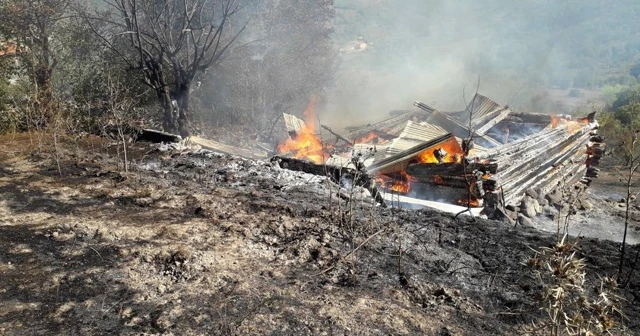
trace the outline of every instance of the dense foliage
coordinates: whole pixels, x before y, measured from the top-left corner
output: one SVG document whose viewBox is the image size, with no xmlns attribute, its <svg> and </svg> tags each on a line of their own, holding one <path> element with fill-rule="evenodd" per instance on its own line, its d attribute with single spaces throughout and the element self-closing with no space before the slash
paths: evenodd
<svg viewBox="0 0 640 336">
<path fill-rule="evenodd" d="M 0 32 L 0 47 L 17 43 L 22 52 L 1 55 L 0 116 L 4 131 L 46 126 L 53 118 L 78 126 L 95 128 L 97 122 L 111 122 L 114 115 L 125 115 L 134 121 L 140 114 L 153 116 L 155 127 L 160 122 L 166 130 L 183 134 L 192 133 L 190 119 L 205 120 L 216 126 L 242 121 L 260 130 L 266 128 L 274 117 L 286 111 L 301 113 L 312 95 L 322 95 L 333 78 L 337 56 L 332 40 L 334 12 L 332 0 L 277 1 L 227 0 L 152 1 L 148 0 L 116 1 L 37 0 L 31 2 L 8 0 L 0 4 L 0 18 L 3 22 Z M 34 122 L 30 116 L 41 114 L 45 122 Z M 131 111 L 115 111 L 126 107 Z"/>
<path fill-rule="evenodd" d="M 599 119 L 602 125 L 602 134 L 607 137 L 607 145 L 613 155 L 620 163 L 628 162 L 633 157 L 640 154 L 640 149 L 635 146 L 629 146 L 631 139 L 635 138 L 640 130 L 640 86 L 636 86 L 620 90 L 615 94 L 615 98 L 608 107 L 607 111 L 600 116 Z"/>
</svg>

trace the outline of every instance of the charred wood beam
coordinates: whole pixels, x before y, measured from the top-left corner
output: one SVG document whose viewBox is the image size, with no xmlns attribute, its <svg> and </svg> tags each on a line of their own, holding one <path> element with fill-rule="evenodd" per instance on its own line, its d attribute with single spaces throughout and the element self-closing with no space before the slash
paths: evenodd
<svg viewBox="0 0 640 336">
<path fill-rule="evenodd" d="M 423 176 L 414 179 L 419 183 L 426 185 L 431 185 L 446 186 L 459 189 L 460 195 L 464 195 L 464 190 L 468 189 L 473 180 L 473 176 L 471 174 L 468 176 L 443 176 L 439 175 L 433 176 Z"/>
<path fill-rule="evenodd" d="M 433 175 L 448 176 L 459 176 L 472 173 L 474 170 L 495 174 L 498 169 L 498 164 L 494 163 L 485 164 L 472 162 L 467 164 L 457 163 L 425 164 L 422 163 L 409 165 L 406 169 L 408 174 L 416 178 L 423 178 L 427 179 L 433 177 Z"/>
<path fill-rule="evenodd" d="M 156 130 L 150 129 L 140 129 L 138 137 L 137 135 L 136 141 L 145 141 L 158 143 L 161 142 L 178 142 L 183 138 L 178 135 Z"/>
<path fill-rule="evenodd" d="M 572 186 L 583 178 L 584 178 L 584 173 L 587 167 L 583 165 L 574 165 L 576 166 L 567 165 L 548 177 L 540 181 L 538 188 L 542 194 L 547 194 L 556 189 L 563 186 Z"/>
<path fill-rule="evenodd" d="M 329 132 L 335 136 L 339 139 L 347 143 L 348 145 L 353 146 L 354 144 L 353 142 L 347 139 L 339 134 L 335 132 L 329 127 L 325 125 L 321 125 L 321 127 Z"/>
<path fill-rule="evenodd" d="M 584 164 L 584 154 L 578 151 L 578 152 L 573 151 L 564 154 L 560 157 L 557 156 L 547 160 L 543 163 L 540 164 L 528 165 L 529 169 L 525 170 L 520 170 L 514 175 L 504 179 L 503 185 L 506 194 L 517 194 L 523 192 L 528 189 L 530 185 L 534 184 L 538 181 L 544 180 L 545 176 L 551 173 L 566 164 L 579 166 Z M 571 159 L 570 159 L 566 156 L 571 156 Z"/>
<path fill-rule="evenodd" d="M 584 163 L 585 155 L 582 149 L 582 140 L 586 140 L 583 137 L 571 145 L 561 150 L 555 155 L 545 161 L 541 164 L 528 165 L 528 167 L 534 167 L 524 171 L 520 170 L 508 181 L 503 184 L 505 191 L 505 198 L 511 199 L 520 196 L 524 191 L 549 179 L 549 175 L 553 175 L 557 171 L 563 171 L 562 166 L 575 167 L 586 167 Z"/>
<path fill-rule="evenodd" d="M 508 175 L 507 171 L 512 170 L 514 165 L 521 164 L 523 160 L 526 161 L 533 157 L 549 157 L 550 154 L 564 153 L 572 146 L 583 146 L 587 141 L 587 135 L 580 132 L 576 132 L 572 134 L 566 132 L 562 133 L 549 134 L 545 139 L 538 139 L 536 144 L 532 145 L 531 149 L 519 153 L 504 155 L 495 159 L 501 168 L 501 173 L 504 175 Z"/>
<path fill-rule="evenodd" d="M 513 142 L 501 145 L 497 147 L 491 148 L 483 152 L 479 153 L 478 158 L 482 159 L 489 158 L 487 159 L 493 158 L 499 161 L 509 161 L 508 156 L 517 156 L 534 148 L 542 147 L 544 146 L 556 137 L 561 137 L 566 134 L 566 129 L 560 128 L 561 127 L 555 128 L 547 127 L 539 132 Z"/>
<path fill-rule="evenodd" d="M 277 162 L 280 167 L 285 169 L 304 172 L 320 176 L 326 176 L 336 183 L 340 184 L 340 181 L 343 176 L 351 176 L 355 185 L 360 186 L 368 190 L 371 194 L 375 201 L 381 204 L 381 206 L 386 207 L 386 204 L 382 196 L 375 186 L 371 177 L 365 173 L 351 168 L 317 164 L 309 161 L 291 158 L 276 156 L 271 159 L 272 162 Z"/>
<path fill-rule="evenodd" d="M 519 179 L 523 173 L 532 168 L 541 167 L 545 162 L 548 167 L 552 165 L 554 161 L 551 161 L 555 158 L 566 151 L 568 145 L 571 149 L 573 144 L 580 138 L 580 134 L 575 134 L 559 142 L 552 142 L 550 147 L 547 143 L 547 145 L 527 152 L 521 155 L 517 158 L 513 158 L 510 162 L 504 162 L 501 166 L 500 172 L 498 173 L 505 181 L 505 185 L 508 184 L 507 178 L 512 176 Z M 582 141 L 577 144 L 582 147 Z"/>
<path fill-rule="evenodd" d="M 387 190 L 386 192 L 393 194 L 398 194 L 430 201 L 444 202 L 452 204 L 459 204 L 459 201 L 463 199 L 466 200 L 466 192 L 458 188 L 449 186 L 441 185 L 428 184 L 417 182 L 412 182 L 410 192 L 407 194 L 403 194 Z"/>
</svg>

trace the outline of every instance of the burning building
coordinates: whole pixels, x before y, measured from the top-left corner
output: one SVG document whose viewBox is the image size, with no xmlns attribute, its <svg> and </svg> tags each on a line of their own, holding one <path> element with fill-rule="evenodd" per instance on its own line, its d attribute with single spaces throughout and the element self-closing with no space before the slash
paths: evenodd
<svg viewBox="0 0 640 336">
<path fill-rule="evenodd" d="M 380 198 L 407 206 L 429 206 L 429 201 L 475 208 L 492 217 L 500 217 L 507 205 L 518 205 L 525 193 L 531 191 L 543 195 L 554 190 L 561 184 L 566 186 L 580 183 L 588 185 L 597 175 L 597 166 L 604 149 L 603 138 L 597 135 L 598 124 L 594 113 L 574 120 L 569 116 L 528 113 L 515 113 L 507 106 L 503 106 L 477 93 L 465 110 L 456 112 L 441 112 L 420 102 L 415 102 L 416 110 L 394 111 L 390 118 L 377 123 L 346 128 L 343 136 L 324 126 L 331 134 L 324 142 L 316 135 L 310 106 L 306 111 L 307 123 L 287 114 L 284 118 L 290 137 L 284 144 L 278 147 L 279 155 L 305 160 L 331 167 L 346 167 L 357 170 L 366 176 Z"/>
</svg>

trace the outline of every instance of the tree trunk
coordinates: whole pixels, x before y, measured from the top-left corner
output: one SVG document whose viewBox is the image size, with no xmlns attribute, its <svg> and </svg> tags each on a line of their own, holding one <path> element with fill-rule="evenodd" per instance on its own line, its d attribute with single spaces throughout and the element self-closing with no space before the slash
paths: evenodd
<svg viewBox="0 0 640 336">
<path fill-rule="evenodd" d="M 36 103 L 40 113 L 45 119 L 47 123 L 51 122 L 52 117 L 51 104 L 53 100 L 53 91 L 51 77 L 55 63 L 52 58 L 49 41 L 49 36 L 44 26 L 39 26 L 40 54 L 35 56 L 34 72 L 37 91 L 36 90 L 37 96 Z"/>
<path fill-rule="evenodd" d="M 190 129 L 189 118 L 189 107 L 190 89 L 189 84 L 180 84 L 177 88 L 175 94 L 175 98 L 178 104 L 178 111 L 177 124 L 179 133 L 183 138 L 187 137 L 191 135 Z"/>
<path fill-rule="evenodd" d="M 169 86 L 165 79 L 161 64 L 153 64 L 149 68 L 153 70 L 150 80 L 155 88 L 157 96 L 163 109 L 163 131 L 170 133 L 175 133 L 176 129 L 174 114 L 175 109 L 172 103 Z"/>
<path fill-rule="evenodd" d="M 170 133 L 175 133 L 176 130 L 174 116 L 174 107 L 170 96 L 169 89 L 166 85 L 163 85 L 158 91 L 157 93 L 163 109 L 163 131 Z"/>
<path fill-rule="evenodd" d="M 47 111 L 51 102 L 53 98 L 51 80 L 51 69 L 47 68 L 49 67 L 41 63 L 36 69 L 35 79 L 38 89 L 38 104 L 42 112 L 49 118 L 49 114 Z"/>
</svg>

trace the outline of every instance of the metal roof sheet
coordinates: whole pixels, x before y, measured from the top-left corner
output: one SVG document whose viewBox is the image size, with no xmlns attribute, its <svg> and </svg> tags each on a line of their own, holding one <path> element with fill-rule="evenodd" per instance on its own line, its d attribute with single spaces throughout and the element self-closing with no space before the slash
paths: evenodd
<svg viewBox="0 0 640 336">
<path fill-rule="evenodd" d="M 466 108 L 466 114 L 464 117 L 464 124 L 468 124 L 469 120 L 469 112 L 472 112 L 474 120 L 478 120 L 483 118 L 488 115 L 494 112 L 499 111 L 505 108 L 487 97 L 479 94 L 476 94 Z"/>
<path fill-rule="evenodd" d="M 305 127 L 305 122 L 299 118 L 293 115 L 285 113 L 283 113 L 283 116 L 284 122 L 288 132 L 297 132 L 301 129 Z"/>
</svg>

